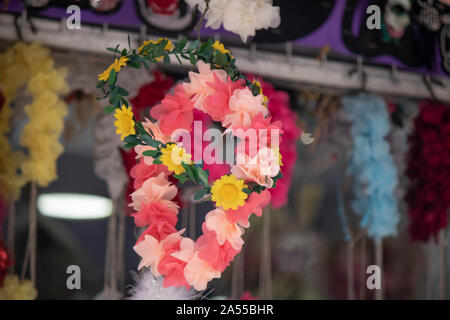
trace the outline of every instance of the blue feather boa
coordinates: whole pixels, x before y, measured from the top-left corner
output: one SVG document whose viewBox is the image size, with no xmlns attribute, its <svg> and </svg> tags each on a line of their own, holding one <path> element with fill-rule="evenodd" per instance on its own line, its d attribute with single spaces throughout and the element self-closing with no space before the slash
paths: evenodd
<svg viewBox="0 0 450 320">
<path fill-rule="evenodd" d="M 397 183 L 397 169 L 389 150 L 389 145 L 385 138 L 390 130 L 390 121 L 385 102 L 381 97 L 360 93 L 358 96 L 344 97 L 342 103 L 348 117 L 352 122 L 351 134 L 353 139 L 353 148 L 347 169 L 347 172 L 353 176 L 353 189 L 355 197 L 351 205 L 354 212 L 362 216 L 360 226 L 367 229 L 368 236 L 378 242 L 384 237 L 396 234 L 399 220 L 398 204 L 394 193 Z"/>
</svg>

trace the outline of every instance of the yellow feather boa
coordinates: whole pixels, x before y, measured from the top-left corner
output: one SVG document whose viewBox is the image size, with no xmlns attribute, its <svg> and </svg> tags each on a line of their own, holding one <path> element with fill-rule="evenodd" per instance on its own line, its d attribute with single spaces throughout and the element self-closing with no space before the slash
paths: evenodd
<svg viewBox="0 0 450 320">
<path fill-rule="evenodd" d="M 3 286 L 0 289 L 0 300 L 32 300 L 36 299 L 37 295 L 37 291 L 30 280 L 25 279 L 22 281 L 19 280 L 18 276 L 14 275 L 6 275 Z"/>
<path fill-rule="evenodd" d="M 60 96 L 68 91 L 68 86 L 65 80 L 67 69 L 55 69 L 53 60 L 50 55 L 50 50 L 43 47 L 38 43 L 28 44 L 20 42 L 0 55 L 0 86 L 6 99 L 3 107 L 0 112 L 0 189 L 7 199 L 14 200 L 19 197 L 21 188 L 29 182 L 36 182 L 39 186 L 44 187 L 57 178 L 56 162 L 64 147 L 58 141 L 64 125 L 64 118 L 67 113 L 67 106 Z M 16 99 L 18 90 L 27 84 L 27 92 L 32 95 L 32 103 L 25 107 L 25 112 L 30 119 L 23 129 L 20 141 L 20 145 L 28 148 L 28 156 L 20 151 L 12 150 L 7 137 L 10 131 L 10 124 L 12 113 L 12 103 Z"/>
</svg>

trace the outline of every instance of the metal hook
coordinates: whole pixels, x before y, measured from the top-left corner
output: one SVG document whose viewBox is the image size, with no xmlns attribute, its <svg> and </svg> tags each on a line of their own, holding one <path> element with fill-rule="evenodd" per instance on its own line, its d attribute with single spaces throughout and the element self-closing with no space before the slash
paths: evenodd
<svg viewBox="0 0 450 320">
<path fill-rule="evenodd" d="M 256 43 L 251 43 L 250 45 L 250 49 L 249 53 L 250 55 L 250 59 L 255 60 L 256 60 L 256 53 L 257 47 Z"/>
<path fill-rule="evenodd" d="M 431 78 L 429 74 L 427 74 L 423 76 L 423 80 L 427 89 L 428 90 L 432 100 L 434 101 L 438 101 L 437 97 L 432 86 L 432 83 Z"/>
<path fill-rule="evenodd" d="M 16 31 L 17 36 L 20 41 L 22 41 L 24 40 L 21 28 L 21 22 L 19 22 L 19 16 L 15 15 L 17 16 L 14 16 L 14 24 Z"/>
<path fill-rule="evenodd" d="M 362 91 L 366 91 L 368 79 L 368 77 L 367 73 L 364 69 L 363 60 L 362 56 L 358 55 L 356 59 L 357 61 L 356 67 L 352 69 L 348 72 L 348 74 L 351 78 L 354 74 L 360 75 L 359 76 L 361 79 L 361 85 L 360 90 Z"/>
<path fill-rule="evenodd" d="M 286 58 L 289 64 L 292 60 L 293 50 L 293 46 L 292 42 L 286 42 L 285 47 L 286 54 Z"/>
<path fill-rule="evenodd" d="M 147 34 L 147 28 L 146 24 L 142 24 L 140 28 L 140 31 L 139 42 L 142 43 L 146 40 Z"/>
<path fill-rule="evenodd" d="M 392 64 L 391 67 L 391 78 L 394 83 L 398 84 L 400 82 L 398 76 L 398 69 L 396 65 Z"/>
<path fill-rule="evenodd" d="M 109 27 L 108 22 L 104 22 L 102 25 L 101 33 L 104 34 L 108 32 Z"/>
</svg>

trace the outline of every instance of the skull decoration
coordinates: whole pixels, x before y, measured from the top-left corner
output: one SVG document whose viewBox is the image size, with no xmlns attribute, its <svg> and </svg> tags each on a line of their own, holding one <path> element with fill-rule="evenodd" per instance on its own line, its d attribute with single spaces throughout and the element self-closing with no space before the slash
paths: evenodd
<svg viewBox="0 0 450 320">
<path fill-rule="evenodd" d="M 400 39 L 404 35 L 405 29 L 409 26 L 411 21 L 410 18 L 411 7 L 412 7 L 410 0 L 387 0 L 385 8 L 384 21 L 388 32 L 392 39 Z"/>
</svg>

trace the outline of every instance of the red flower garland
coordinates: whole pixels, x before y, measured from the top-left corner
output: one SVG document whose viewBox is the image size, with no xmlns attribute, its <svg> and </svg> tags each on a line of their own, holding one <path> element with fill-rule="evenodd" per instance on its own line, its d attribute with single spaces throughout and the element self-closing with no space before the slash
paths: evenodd
<svg viewBox="0 0 450 320">
<path fill-rule="evenodd" d="M 406 197 L 409 206 L 408 211 L 410 219 L 409 231 L 413 240 L 427 241 L 431 235 L 435 235 L 441 229 L 446 228 L 448 210 L 450 206 L 450 106 L 439 103 L 423 102 L 420 107 L 420 113 L 415 122 L 415 130 L 410 139 L 409 161 L 406 172 L 411 181 Z"/>
<path fill-rule="evenodd" d="M 13 261 L 11 257 L 3 243 L 2 239 L 0 237 L 0 287 L 4 286 L 3 285 L 3 282 L 6 275 L 9 267 L 13 264 Z"/>
</svg>

